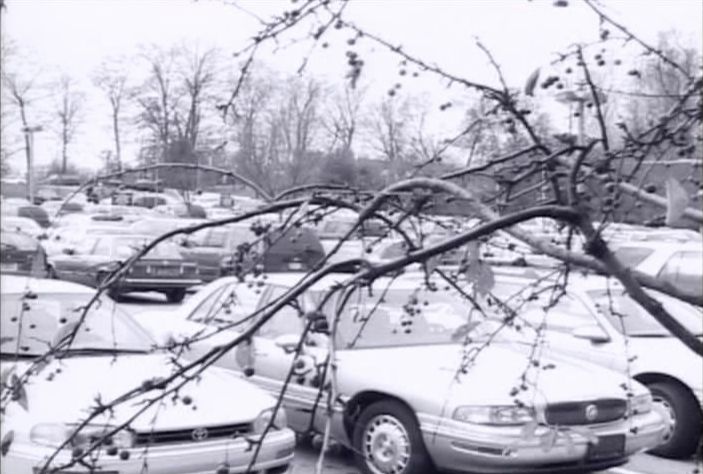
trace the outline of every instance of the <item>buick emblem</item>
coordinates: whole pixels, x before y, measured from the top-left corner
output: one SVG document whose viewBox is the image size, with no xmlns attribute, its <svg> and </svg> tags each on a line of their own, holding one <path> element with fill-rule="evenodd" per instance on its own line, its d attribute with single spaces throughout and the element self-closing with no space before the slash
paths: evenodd
<svg viewBox="0 0 703 474">
<path fill-rule="evenodd" d="M 588 421 L 595 421 L 598 416 L 598 410 L 597 406 L 593 404 L 590 404 L 586 406 L 585 411 L 585 416 Z"/>
<path fill-rule="evenodd" d="M 202 428 L 197 428 L 192 431 L 191 436 L 194 441 L 201 441 L 205 440 L 208 436 L 208 431 L 206 428 L 200 427 Z"/>
</svg>

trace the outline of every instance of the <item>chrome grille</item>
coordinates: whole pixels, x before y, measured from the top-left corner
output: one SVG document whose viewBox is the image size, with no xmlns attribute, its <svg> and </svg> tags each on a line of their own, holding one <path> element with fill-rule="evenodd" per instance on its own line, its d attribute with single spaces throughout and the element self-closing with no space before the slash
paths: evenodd
<svg viewBox="0 0 703 474">
<path fill-rule="evenodd" d="M 627 409 L 627 401 L 619 399 L 601 399 L 601 400 L 560 403 L 548 405 L 545 414 L 547 423 L 558 425 L 580 425 L 602 423 L 619 419 L 625 416 Z"/>
<path fill-rule="evenodd" d="M 252 432 L 252 427 L 250 423 L 239 423 L 241 424 L 201 427 L 197 427 L 186 429 L 148 432 L 138 432 L 135 436 L 135 446 L 182 443 L 188 443 L 206 441 L 215 439 L 234 438 Z"/>
</svg>

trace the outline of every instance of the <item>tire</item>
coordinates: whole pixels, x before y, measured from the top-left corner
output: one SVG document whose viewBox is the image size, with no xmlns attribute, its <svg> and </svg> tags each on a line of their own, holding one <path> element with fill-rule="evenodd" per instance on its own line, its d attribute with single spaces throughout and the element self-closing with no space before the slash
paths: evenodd
<svg viewBox="0 0 703 474">
<path fill-rule="evenodd" d="M 653 454 L 668 458 L 687 458 L 695 454 L 701 439 L 701 426 L 702 420 L 700 407 L 694 397 L 682 385 L 665 382 L 656 382 L 648 385 L 654 400 L 654 409 L 660 411 L 664 417 L 668 416 L 673 424 L 671 430 L 665 433 L 663 443 L 649 452 Z"/>
<path fill-rule="evenodd" d="M 174 289 L 168 290 L 165 294 L 169 303 L 178 303 L 182 302 L 185 297 L 186 293 L 186 289 L 181 288 Z"/>
<path fill-rule="evenodd" d="M 407 407 L 397 401 L 389 400 L 383 400 L 372 404 L 365 408 L 355 423 L 353 435 L 354 456 L 358 467 L 363 474 L 427 474 L 435 471 L 426 449 L 414 415 Z"/>
<path fill-rule="evenodd" d="M 53 266 L 47 266 L 47 278 L 52 279 L 58 279 L 58 277 L 55 270 Z"/>
</svg>

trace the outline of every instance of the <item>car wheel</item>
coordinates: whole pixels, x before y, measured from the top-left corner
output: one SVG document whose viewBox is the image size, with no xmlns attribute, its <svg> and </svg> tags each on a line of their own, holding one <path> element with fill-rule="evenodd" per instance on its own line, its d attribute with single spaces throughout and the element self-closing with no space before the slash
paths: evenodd
<svg viewBox="0 0 703 474">
<path fill-rule="evenodd" d="M 186 290 L 182 288 L 178 288 L 180 289 L 175 289 L 169 290 L 165 293 L 169 303 L 178 303 L 182 302 L 186 294 Z"/>
<path fill-rule="evenodd" d="M 47 278 L 52 279 L 58 279 L 58 277 L 55 270 L 53 266 L 48 266 L 47 269 Z"/>
<path fill-rule="evenodd" d="M 662 443 L 650 453 L 669 458 L 686 458 L 691 456 L 696 452 L 701 436 L 701 411 L 695 398 L 682 386 L 677 384 L 664 382 L 656 382 L 648 385 L 653 397 L 653 409 L 661 414 L 669 426 L 664 434 Z"/>
<path fill-rule="evenodd" d="M 353 441 L 356 461 L 359 468 L 364 474 L 425 474 L 435 471 L 426 450 L 414 414 L 402 404 L 395 401 L 387 400 L 374 403 L 364 409 L 354 426 Z"/>
</svg>

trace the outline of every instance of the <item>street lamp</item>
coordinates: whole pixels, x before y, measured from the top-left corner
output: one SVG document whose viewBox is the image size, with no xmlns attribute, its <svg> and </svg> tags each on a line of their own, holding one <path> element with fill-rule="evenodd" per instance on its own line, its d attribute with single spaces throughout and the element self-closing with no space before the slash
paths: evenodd
<svg viewBox="0 0 703 474">
<path fill-rule="evenodd" d="M 558 102 L 570 105 L 570 104 L 577 103 L 578 123 L 578 145 L 584 145 L 585 137 L 585 104 L 593 100 L 591 93 L 580 92 L 576 92 L 572 90 L 567 90 L 557 94 L 555 98 Z M 599 102 L 602 104 L 607 102 L 607 96 L 601 92 L 597 92 Z"/>
<path fill-rule="evenodd" d="M 43 131 L 43 127 L 39 125 L 31 127 L 29 126 L 23 128 L 22 130 L 25 134 L 27 150 L 27 193 L 28 199 L 33 205 L 34 201 L 34 178 L 33 174 L 34 158 L 34 133 Z"/>
</svg>

